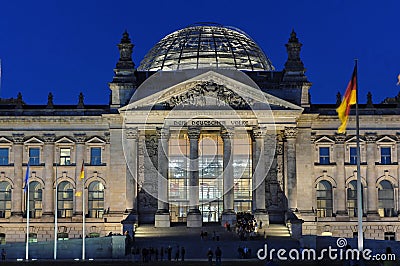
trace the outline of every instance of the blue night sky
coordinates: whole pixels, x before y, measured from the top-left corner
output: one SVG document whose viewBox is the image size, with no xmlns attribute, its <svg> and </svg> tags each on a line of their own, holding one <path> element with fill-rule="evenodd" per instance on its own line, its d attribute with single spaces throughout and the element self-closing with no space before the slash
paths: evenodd
<svg viewBox="0 0 400 266">
<path fill-rule="evenodd" d="M 135 46 L 133 56 L 136 67 L 150 48 L 167 34 L 194 23 L 207 21 L 240 28 L 251 36 L 259 45 L 270 59 L 277 70 L 282 69 L 287 57 L 285 46 L 293 27 L 303 45 L 302 59 L 307 69 L 307 76 L 312 83 L 311 92 L 313 103 L 335 103 L 338 90 L 343 93 L 351 75 L 355 58 L 359 59 L 360 102 L 365 102 L 367 92 L 372 91 L 374 103 L 380 102 L 386 97 L 394 97 L 400 91 L 400 86 L 396 86 L 397 77 L 400 72 L 400 39 L 399 20 L 400 2 L 396 0 L 374 1 L 307 1 L 303 0 L 269 1 L 160 1 L 124 0 L 114 1 L 96 0 L 40 1 L 3 1 L 0 5 L 0 58 L 2 62 L 2 77 L 0 97 L 5 98 L 16 97 L 18 91 L 22 93 L 24 101 L 30 104 L 45 104 L 50 90 L 54 95 L 54 104 L 76 104 L 80 90 L 84 93 L 86 104 L 107 104 L 109 97 L 108 83 L 112 80 L 114 67 L 118 59 L 117 45 L 124 30 L 127 29 Z"/>
</svg>

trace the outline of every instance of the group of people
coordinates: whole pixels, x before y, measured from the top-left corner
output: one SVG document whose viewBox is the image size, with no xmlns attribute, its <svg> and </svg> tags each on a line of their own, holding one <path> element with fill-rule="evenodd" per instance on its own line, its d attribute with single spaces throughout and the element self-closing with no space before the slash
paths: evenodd
<svg viewBox="0 0 400 266">
<path fill-rule="evenodd" d="M 210 266 L 212 266 L 214 254 L 215 254 L 215 256 L 216 266 L 221 266 L 222 249 L 221 251 L 220 247 L 217 247 L 214 253 L 210 247 L 208 250 L 207 255 L 208 261 Z"/>
<path fill-rule="evenodd" d="M 147 247 L 149 248 L 143 247 L 145 248 L 133 247 L 131 249 L 131 253 L 133 256 L 134 261 L 138 262 L 140 261 L 145 262 L 158 261 L 162 261 L 166 260 L 171 261 L 173 260 L 178 261 L 184 261 L 185 259 L 186 249 L 183 247 L 176 246 L 176 248 L 172 248 L 170 245 L 167 247 L 159 247 L 161 248 L 153 247 Z"/>
<path fill-rule="evenodd" d="M 241 240 L 243 241 L 248 239 L 248 238 L 252 239 L 253 238 L 257 235 L 258 225 L 256 220 L 252 214 L 248 213 L 238 213 L 237 216 L 236 232 Z M 261 223 L 260 226 L 262 226 Z"/>
</svg>

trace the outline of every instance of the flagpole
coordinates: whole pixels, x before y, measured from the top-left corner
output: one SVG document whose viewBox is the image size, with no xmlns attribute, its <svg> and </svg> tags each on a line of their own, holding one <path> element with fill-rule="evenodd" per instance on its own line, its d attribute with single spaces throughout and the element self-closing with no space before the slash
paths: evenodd
<svg viewBox="0 0 400 266">
<path fill-rule="evenodd" d="M 362 226 L 363 210 L 362 206 L 363 201 L 362 196 L 362 184 L 361 180 L 360 159 L 360 146 L 359 123 L 358 100 L 358 90 L 359 92 L 358 83 L 358 78 L 357 74 L 358 68 L 358 59 L 355 59 L 356 79 L 356 129 L 357 151 L 357 206 L 358 228 L 358 249 L 359 251 L 363 251 L 363 233 Z"/>
<path fill-rule="evenodd" d="M 82 260 L 85 260 L 85 224 L 85 188 L 85 180 L 83 177 L 82 182 L 82 205 L 83 217 L 82 240 Z M 83 176 L 84 178 L 84 160 L 82 163 L 82 168 Z M 82 176 L 82 173 L 81 174 Z"/>
<path fill-rule="evenodd" d="M 55 180 L 55 199 L 54 203 L 55 209 L 54 220 L 55 218 L 54 227 L 54 252 L 53 257 L 55 261 L 57 258 L 57 251 L 58 225 L 58 178 L 57 180 L 58 174 L 58 163 L 56 163 Z"/>
<path fill-rule="evenodd" d="M 27 218 L 26 225 L 26 250 L 25 259 L 28 260 L 29 258 L 29 215 L 30 217 L 29 212 L 29 162 L 28 164 L 26 176 L 27 174 L 28 178 L 26 178 L 26 182 L 25 184 L 27 191 L 26 196 L 27 202 L 26 213 L 27 211 L 26 220 Z"/>
</svg>

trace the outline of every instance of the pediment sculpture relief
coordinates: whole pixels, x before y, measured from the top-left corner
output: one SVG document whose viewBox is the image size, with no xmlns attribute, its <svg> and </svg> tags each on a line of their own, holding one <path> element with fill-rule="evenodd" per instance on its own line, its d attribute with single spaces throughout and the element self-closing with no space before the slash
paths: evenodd
<svg viewBox="0 0 400 266">
<path fill-rule="evenodd" d="M 173 108 L 177 106 L 193 106 L 197 107 L 208 106 L 229 106 L 236 109 L 248 109 L 252 103 L 251 99 L 245 99 L 230 89 L 227 88 L 223 85 L 218 84 L 210 81 L 195 85 L 195 86 L 187 91 L 187 92 L 177 96 L 173 96 L 168 100 L 164 103 L 164 107 L 169 109 Z"/>
</svg>

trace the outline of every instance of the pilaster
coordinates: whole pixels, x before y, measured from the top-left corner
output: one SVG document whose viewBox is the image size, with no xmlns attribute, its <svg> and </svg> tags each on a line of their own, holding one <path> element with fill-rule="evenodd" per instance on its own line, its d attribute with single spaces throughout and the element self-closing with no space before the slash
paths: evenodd
<svg viewBox="0 0 400 266">
<path fill-rule="evenodd" d="M 13 133 L 12 137 L 14 144 L 13 148 L 14 156 L 14 176 L 17 178 L 14 178 L 14 187 L 12 191 L 11 219 L 17 219 L 22 218 L 22 214 L 23 214 L 22 210 L 23 202 L 23 170 L 22 166 L 23 160 L 23 153 L 24 133 Z"/>
<path fill-rule="evenodd" d="M 377 210 L 378 202 L 378 191 L 376 185 L 376 172 L 375 168 L 376 154 L 376 143 L 377 137 L 376 133 L 365 133 L 366 145 L 367 169 L 366 173 L 367 189 L 367 220 L 374 220 L 379 219 L 379 215 Z"/>
<path fill-rule="evenodd" d="M 196 127 L 188 127 L 188 134 L 190 146 L 190 150 L 189 177 L 189 211 L 187 217 L 187 227 L 202 227 L 202 218 L 201 214 L 199 210 L 199 172 L 198 151 L 198 147 L 200 132 L 200 128 Z"/>
<path fill-rule="evenodd" d="M 343 220 L 348 218 L 348 214 L 346 208 L 346 199 L 345 178 L 346 180 L 345 171 L 345 146 L 344 144 L 346 135 L 342 134 L 335 134 L 336 150 L 337 176 L 336 180 L 337 182 L 337 188 L 334 190 L 335 194 L 334 196 L 336 208 L 336 215 L 337 219 Z"/>
<path fill-rule="evenodd" d="M 168 145 L 169 133 L 168 129 L 164 128 L 157 128 L 158 148 L 158 208 L 155 217 L 155 227 L 170 227 L 170 217 L 168 201 Z"/>
<path fill-rule="evenodd" d="M 287 150 L 287 183 L 286 181 L 287 187 L 288 209 L 292 211 L 297 210 L 297 188 L 296 165 L 296 146 L 297 128 L 291 127 L 285 127 L 284 135 L 286 140 Z"/>
<path fill-rule="evenodd" d="M 86 135 L 85 133 L 75 133 L 74 136 L 76 143 L 76 166 L 75 175 L 76 191 L 78 191 L 82 192 L 84 187 L 85 178 L 83 179 L 80 178 L 81 167 L 84 160 L 85 145 Z M 75 197 L 75 207 L 74 216 L 78 216 L 78 217 L 82 216 L 83 212 L 82 203 L 83 205 L 83 197 L 81 196 L 77 196 L 79 197 Z M 88 175 L 85 172 L 86 176 Z"/>
<path fill-rule="evenodd" d="M 55 192 L 53 188 L 53 184 L 55 180 L 53 162 L 54 164 L 54 155 L 55 151 L 54 148 L 55 134 L 48 133 L 43 135 L 44 145 L 43 157 L 45 165 L 44 178 L 45 186 L 43 192 L 43 209 L 42 220 L 50 216 L 50 217 L 54 215 L 54 194 Z"/>
</svg>

